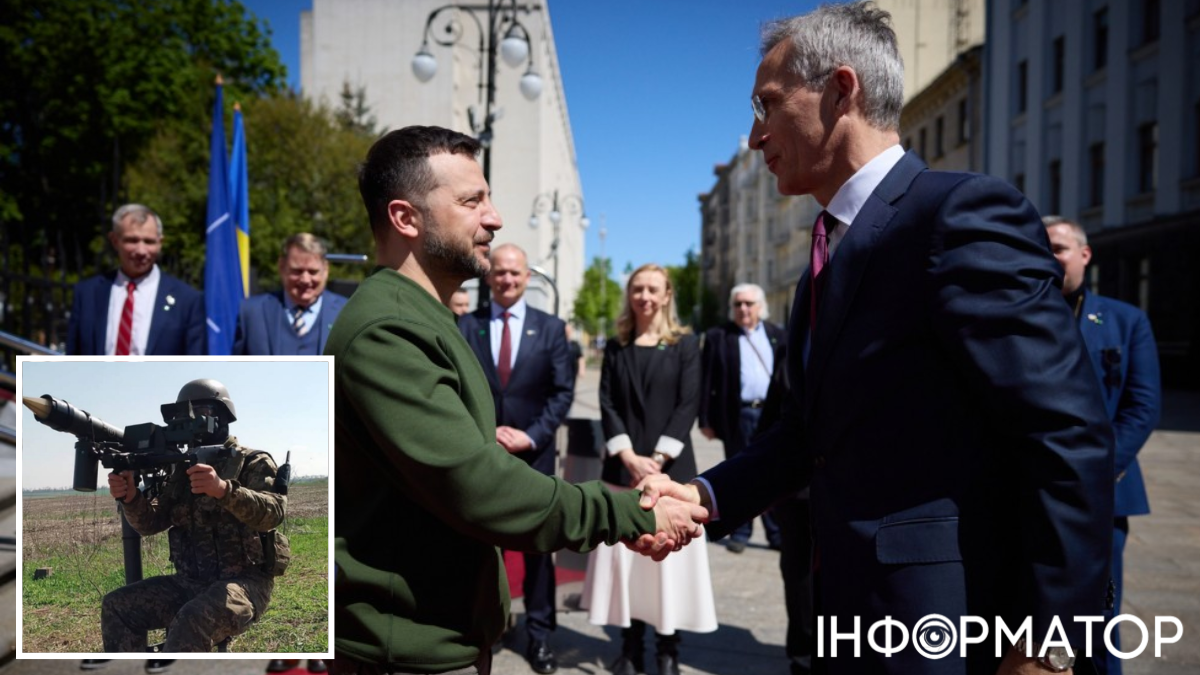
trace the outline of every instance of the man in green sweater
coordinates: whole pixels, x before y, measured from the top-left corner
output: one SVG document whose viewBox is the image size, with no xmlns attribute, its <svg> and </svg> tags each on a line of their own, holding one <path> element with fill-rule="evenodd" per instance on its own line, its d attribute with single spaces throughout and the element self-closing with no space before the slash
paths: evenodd
<svg viewBox="0 0 1200 675">
<path fill-rule="evenodd" d="M 640 508 L 638 491 L 611 493 L 598 482 L 573 485 L 534 470 L 496 443 L 494 404 L 480 363 L 461 336 L 447 302 L 465 280 L 486 274 L 491 240 L 502 225 L 476 157 L 480 144 L 466 135 L 435 127 L 409 127 L 385 134 L 369 151 L 358 180 L 377 246 L 377 267 L 345 305 L 328 338 L 326 354 L 335 356 L 337 511 L 335 518 L 336 602 L 336 673 L 454 673 L 488 675 L 492 644 L 500 637 L 509 613 L 507 583 L 498 547 L 520 551 L 582 550 L 656 533 L 664 551 L 684 544 L 699 533 L 705 509 L 662 499 L 650 512 Z"/>
</svg>

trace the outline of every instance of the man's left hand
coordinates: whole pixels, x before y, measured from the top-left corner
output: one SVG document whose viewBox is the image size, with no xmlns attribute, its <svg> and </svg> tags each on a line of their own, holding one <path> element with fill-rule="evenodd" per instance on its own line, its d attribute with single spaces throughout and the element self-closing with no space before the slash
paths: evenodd
<svg viewBox="0 0 1200 675">
<path fill-rule="evenodd" d="M 212 466 L 204 464 L 197 464 L 186 471 L 190 479 L 192 494 L 204 494 L 217 499 L 223 498 L 227 492 L 228 488 L 227 482 L 219 477 L 216 471 Z"/>
<path fill-rule="evenodd" d="M 497 441 L 502 446 L 510 453 L 524 452 L 533 449 L 533 443 L 531 438 L 522 430 L 507 426 L 499 426 L 496 431 Z"/>
</svg>

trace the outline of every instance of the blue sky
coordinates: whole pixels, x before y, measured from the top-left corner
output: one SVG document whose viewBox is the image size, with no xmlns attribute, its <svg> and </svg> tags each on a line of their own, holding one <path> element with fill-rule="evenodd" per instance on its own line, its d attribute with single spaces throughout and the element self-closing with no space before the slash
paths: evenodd
<svg viewBox="0 0 1200 675">
<path fill-rule="evenodd" d="M 193 379 L 212 378 L 225 384 L 239 417 L 229 428 L 244 446 L 270 452 L 277 464 L 282 464 L 290 449 L 294 475 L 329 475 L 330 374 L 325 361 L 239 361 L 218 362 L 157 360 L 141 362 L 81 361 L 58 357 L 49 360 L 21 362 L 19 395 L 37 397 L 47 394 L 66 401 L 117 428 L 149 422 L 163 425 L 160 404 L 173 402 L 182 386 Z M 46 487 L 69 487 L 72 482 L 74 437 L 40 424 L 28 409 L 21 406 L 18 432 L 23 489 Z M 107 469 L 99 469 L 99 485 L 106 484 Z"/>
<path fill-rule="evenodd" d="M 748 99 L 758 61 L 758 35 L 762 21 L 806 12 L 817 3 L 810 0 L 611 0 L 604 3 L 552 0 L 549 7 L 576 147 L 586 206 L 592 225 L 587 234 L 587 260 L 600 254 L 599 224 L 603 213 L 608 233 L 604 250 L 618 272 L 628 263 L 681 264 L 688 248 L 699 249 L 700 225 L 698 195 L 713 187 L 713 165 L 730 161 L 742 136 L 748 134 L 752 118 Z M 293 88 L 299 88 L 299 14 L 312 0 L 243 0 L 251 11 L 271 25 L 273 44 L 285 63 Z"/>
</svg>

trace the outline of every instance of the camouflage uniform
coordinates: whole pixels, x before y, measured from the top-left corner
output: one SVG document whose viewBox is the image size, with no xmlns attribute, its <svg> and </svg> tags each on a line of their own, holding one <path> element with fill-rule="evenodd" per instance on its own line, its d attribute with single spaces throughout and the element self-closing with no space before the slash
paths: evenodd
<svg viewBox="0 0 1200 675">
<path fill-rule="evenodd" d="M 223 444 L 236 452 L 232 457 L 215 463 L 214 468 L 228 483 L 227 493 L 221 500 L 191 493 L 189 478 L 182 469 L 173 473 L 153 503 L 139 493 L 131 503 L 122 505 L 128 522 L 144 537 L 169 529 L 170 558 L 176 569 L 176 574 L 147 579 L 106 594 L 102 604 L 102 630 L 105 652 L 144 651 L 146 630 L 168 628 L 165 652 L 206 652 L 228 636 L 240 634 L 268 608 L 274 578 L 260 568 L 265 556 L 259 534 L 277 527 L 284 518 L 287 497 L 271 491 L 278 468 L 269 455 L 241 447 L 232 435 Z"/>
</svg>

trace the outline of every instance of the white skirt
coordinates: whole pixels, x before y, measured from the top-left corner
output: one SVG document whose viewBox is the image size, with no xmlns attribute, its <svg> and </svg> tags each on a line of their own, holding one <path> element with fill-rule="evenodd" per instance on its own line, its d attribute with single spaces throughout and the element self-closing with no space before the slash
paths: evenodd
<svg viewBox="0 0 1200 675">
<path fill-rule="evenodd" d="M 615 546 L 602 545 L 589 555 L 581 606 L 589 612 L 589 622 L 595 625 L 610 625 L 628 627 L 634 619 L 649 623 L 659 634 L 668 635 L 680 630 L 702 633 L 714 632 L 718 628 L 707 553 L 707 540 L 704 536 L 694 540 L 680 551 L 672 553 L 662 562 L 656 562 L 619 544 Z"/>
</svg>

